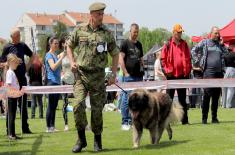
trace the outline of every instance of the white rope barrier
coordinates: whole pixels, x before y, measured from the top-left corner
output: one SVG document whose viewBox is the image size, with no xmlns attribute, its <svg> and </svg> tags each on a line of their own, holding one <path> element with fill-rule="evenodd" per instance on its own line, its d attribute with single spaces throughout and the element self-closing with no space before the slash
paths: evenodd
<svg viewBox="0 0 235 155">
<path fill-rule="evenodd" d="M 221 78 L 219 79 L 186 79 L 174 80 L 154 81 L 133 82 L 115 83 L 119 86 L 124 90 L 129 91 L 127 90 L 132 90 L 140 88 L 147 89 L 164 89 L 191 88 L 202 88 L 223 87 L 235 87 L 235 78 L 229 78 L 225 79 Z M 73 85 L 60 85 L 58 86 L 25 86 L 23 87 L 24 93 L 31 94 L 49 94 L 60 93 L 58 94 L 67 93 L 73 93 Z M 13 88 L 3 86 L 5 87 L 0 87 L 0 98 L 6 98 L 6 96 L 11 97 L 20 97 L 21 95 L 18 90 L 16 90 Z M 116 91 L 123 91 L 115 85 L 105 87 L 107 92 Z"/>
</svg>

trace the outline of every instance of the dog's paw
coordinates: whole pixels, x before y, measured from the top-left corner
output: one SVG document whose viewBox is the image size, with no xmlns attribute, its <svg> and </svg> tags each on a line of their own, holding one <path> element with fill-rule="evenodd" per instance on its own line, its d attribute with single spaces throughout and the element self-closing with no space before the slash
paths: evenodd
<svg viewBox="0 0 235 155">
<path fill-rule="evenodd" d="M 133 147 L 135 149 L 136 149 L 140 146 L 138 144 L 134 144 Z"/>
</svg>

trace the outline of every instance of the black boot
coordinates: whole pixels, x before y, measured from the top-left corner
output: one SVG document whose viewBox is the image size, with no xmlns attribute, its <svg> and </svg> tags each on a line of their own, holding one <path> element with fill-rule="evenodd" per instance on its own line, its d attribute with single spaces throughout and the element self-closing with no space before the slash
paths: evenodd
<svg viewBox="0 0 235 155">
<path fill-rule="evenodd" d="M 73 146 L 72 152 L 76 153 L 81 152 L 82 148 L 85 148 L 87 145 L 85 133 L 85 128 L 84 130 L 78 131 L 78 138 L 77 142 L 74 147 Z"/>
<path fill-rule="evenodd" d="M 215 111 L 212 111 L 212 123 L 219 123 L 219 121 L 217 117 L 217 110 L 213 110 Z"/>
<path fill-rule="evenodd" d="M 96 151 L 97 152 L 102 150 L 102 140 L 101 135 L 95 135 L 94 138 L 94 151 Z"/>
<path fill-rule="evenodd" d="M 207 124 L 207 122 L 208 114 L 202 114 L 202 124 Z"/>
<path fill-rule="evenodd" d="M 219 123 L 219 121 L 217 117 L 217 114 L 213 114 L 215 115 L 212 115 L 212 123 Z"/>
<path fill-rule="evenodd" d="M 188 117 L 188 113 L 187 115 L 188 111 L 187 113 L 187 108 L 184 108 L 184 114 L 182 120 L 181 119 L 182 125 L 184 125 L 189 124 Z"/>
</svg>

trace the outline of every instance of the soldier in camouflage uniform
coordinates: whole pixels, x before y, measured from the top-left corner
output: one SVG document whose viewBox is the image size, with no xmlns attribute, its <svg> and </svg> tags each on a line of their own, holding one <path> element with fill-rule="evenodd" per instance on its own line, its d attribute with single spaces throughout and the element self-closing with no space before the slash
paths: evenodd
<svg viewBox="0 0 235 155">
<path fill-rule="evenodd" d="M 105 71 L 104 69 L 108 61 L 108 57 L 107 53 L 111 54 L 112 60 L 112 75 L 108 81 L 108 85 L 112 85 L 115 81 L 117 69 L 119 51 L 116 45 L 115 40 L 113 36 L 109 30 L 102 24 L 104 12 L 106 5 L 103 3 L 94 3 L 89 7 L 90 13 L 90 19 L 88 23 L 82 24 L 73 32 L 68 41 L 67 53 L 71 63 L 71 67 L 76 76 L 76 82 L 74 86 L 74 95 L 77 100 L 77 103 L 74 107 L 74 114 L 75 122 L 78 133 L 78 139 L 76 144 L 73 148 L 73 153 L 81 152 L 82 148 L 85 148 L 87 145 L 85 134 L 85 128 L 88 124 L 85 110 L 85 98 L 88 92 L 90 96 L 91 110 L 91 127 L 94 134 L 94 151 L 101 151 L 102 149 L 101 135 L 103 128 L 103 122 L 102 113 L 103 107 L 106 102 L 105 83 Z M 76 53 L 77 57 L 74 57 L 74 52 L 73 51 L 76 47 L 77 49 Z"/>
</svg>

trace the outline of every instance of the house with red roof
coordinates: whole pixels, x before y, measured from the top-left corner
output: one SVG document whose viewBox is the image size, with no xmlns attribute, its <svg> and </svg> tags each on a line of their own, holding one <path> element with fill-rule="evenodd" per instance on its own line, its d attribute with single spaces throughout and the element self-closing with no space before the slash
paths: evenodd
<svg viewBox="0 0 235 155">
<path fill-rule="evenodd" d="M 61 14 L 57 14 L 37 13 L 26 13 L 21 17 L 16 25 L 19 29 L 20 27 L 22 40 L 33 50 L 33 41 L 35 44 L 35 50 L 38 51 L 40 50 L 38 46 L 40 35 L 53 34 L 53 26 L 60 22 L 64 23 L 67 27 L 67 32 L 72 32 L 75 27 L 82 23 L 87 22 L 88 22 L 90 14 L 86 13 L 74 12 L 65 11 Z M 111 31 L 115 38 L 118 45 L 120 45 L 121 41 L 124 39 L 123 34 L 124 29 L 123 28 L 123 23 L 111 15 L 109 14 L 105 14 L 104 17 L 103 22 L 108 28 Z"/>
</svg>

